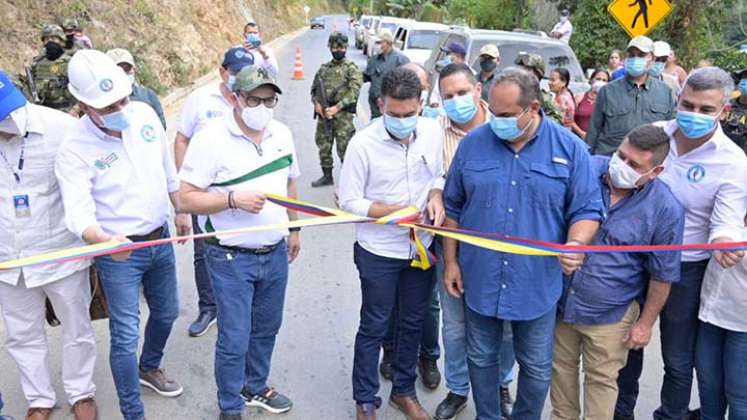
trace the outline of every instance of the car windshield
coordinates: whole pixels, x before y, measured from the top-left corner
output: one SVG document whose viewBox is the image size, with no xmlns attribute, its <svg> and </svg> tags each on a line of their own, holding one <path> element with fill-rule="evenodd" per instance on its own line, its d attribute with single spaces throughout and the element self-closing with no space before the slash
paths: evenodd
<svg viewBox="0 0 747 420">
<path fill-rule="evenodd" d="M 361 25 L 367 28 L 368 28 L 371 20 L 370 18 L 363 18 L 360 23 L 361 23 Z"/>
<path fill-rule="evenodd" d="M 394 33 L 398 26 L 398 24 L 393 22 L 382 22 L 379 28 L 379 32 L 384 29 L 388 29 L 390 32 Z"/>
<path fill-rule="evenodd" d="M 320 23 L 323 22 L 324 19 L 322 18 L 314 18 L 313 17 L 312 22 L 316 23 Z"/>
<path fill-rule="evenodd" d="M 498 69 L 502 69 L 508 67 L 513 66 L 516 58 L 521 52 L 536 53 L 542 56 L 545 62 L 546 72 L 544 77 L 549 77 L 551 71 L 556 68 L 563 67 L 569 71 L 572 80 L 576 82 L 585 82 L 586 80 L 582 71 L 576 59 L 572 57 L 572 52 L 557 45 L 551 45 L 533 44 L 528 42 L 514 43 L 502 43 L 494 39 L 490 40 L 484 39 L 474 41 L 470 47 L 469 56 L 469 61 L 472 65 L 472 67 L 479 70 L 479 65 L 478 61 L 480 48 L 489 43 L 498 44 L 501 60 Z"/>
<path fill-rule="evenodd" d="M 414 30 L 410 32 L 407 45 L 407 49 L 421 49 L 432 50 L 436 45 L 440 37 L 441 31 L 435 30 Z"/>
</svg>

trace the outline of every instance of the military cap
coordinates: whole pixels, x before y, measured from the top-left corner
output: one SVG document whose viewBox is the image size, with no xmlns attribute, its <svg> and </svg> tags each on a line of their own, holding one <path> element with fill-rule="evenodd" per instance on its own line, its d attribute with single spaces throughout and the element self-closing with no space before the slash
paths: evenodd
<svg viewBox="0 0 747 420">
<path fill-rule="evenodd" d="M 348 36 L 338 31 L 335 31 L 330 34 L 328 41 L 328 47 L 332 48 L 337 47 L 341 47 L 346 48 L 348 45 Z"/>
<path fill-rule="evenodd" d="M 63 20 L 62 25 L 61 25 L 64 30 L 68 31 L 72 30 L 79 29 L 79 24 L 76 18 L 67 18 Z"/>
<path fill-rule="evenodd" d="M 268 85 L 272 86 L 277 93 L 282 94 L 282 92 L 275 80 L 263 67 L 253 65 L 249 65 L 242 68 L 240 72 L 236 75 L 236 79 L 232 89 L 235 92 L 250 92 L 261 86 Z"/>
<path fill-rule="evenodd" d="M 538 79 L 542 79 L 545 74 L 545 66 L 544 61 L 541 55 L 534 53 L 520 52 L 515 60 L 514 64 L 522 66 L 531 69 L 538 78 Z"/>
<path fill-rule="evenodd" d="M 47 37 L 57 37 L 64 41 L 66 38 L 65 34 L 63 30 L 59 25 L 53 24 L 48 24 L 43 27 L 41 34 L 41 38 L 43 39 Z"/>
</svg>

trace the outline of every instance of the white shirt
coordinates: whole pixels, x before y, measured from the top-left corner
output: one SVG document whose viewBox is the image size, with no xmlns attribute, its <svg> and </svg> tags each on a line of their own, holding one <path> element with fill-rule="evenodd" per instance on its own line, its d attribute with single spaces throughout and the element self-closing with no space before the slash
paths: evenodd
<svg viewBox="0 0 747 420">
<path fill-rule="evenodd" d="M 289 179 L 300 176 L 293 138 L 290 130 L 280 122 L 272 120 L 264 131 L 264 136 L 259 146 L 255 146 L 250 139 L 244 136 L 232 113 L 228 113 L 223 119 L 212 121 L 207 127 L 196 134 L 189 147 L 180 173 L 181 180 L 209 192 L 245 191 L 250 190 L 287 196 Z M 199 223 L 205 232 L 288 222 L 287 209 L 267 201 L 260 213 L 254 214 L 241 210 L 228 209 L 208 216 L 212 228 L 206 228 L 208 217 L 203 215 L 199 216 Z M 234 236 L 218 236 L 221 245 L 248 248 L 257 248 L 276 244 L 289 234 L 287 229 L 277 229 Z M 241 182 L 220 186 L 214 184 L 227 183 L 282 158 L 290 158 L 290 164 L 261 176 Z"/>
<path fill-rule="evenodd" d="M 169 193 L 178 191 L 179 185 L 173 160 L 169 152 L 168 142 L 158 116 L 147 103 L 131 102 L 128 107 L 130 125 L 122 134 L 122 139 L 109 136 L 96 127 L 87 115 L 80 119 L 74 129 L 63 141 L 57 159 L 55 171 L 61 187 L 68 229 L 80 237 L 86 228 L 98 224 L 109 234 L 117 234 L 129 236 L 147 234 L 164 225 L 170 214 Z"/>
<path fill-rule="evenodd" d="M 573 28 L 570 20 L 564 20 L 566 21 L 561 21 L 556 24 L 553 28 L 551 32 L 556 32 L 562 34 L 559 40 L 567 44 L 569 43 L 572 33 Z"/>
<path fill-rule="evenodd" d="M 64 223 L 64 212 L 57 181 L 54 175 L 55 156 L 64 135 L 72 130 L 76 123 L 75 119 L 67 114 L 50 108 L 27 104 L 25 108 L 27 114 L 26 137 L 16 137 L 8 141 L 0 141 L 0 150 L 6 157 L 8 162 L 19 175 L 21 182 L 16 182 L 13 172 L 4 161 L 0 159 L 0 261 L 15 259 L 52 251 L 85 245 L 82 241 L 67 230 Z M 0 282 L 16 286 L 22 272 L 26 287 L 38 287 L 62 279 L 89 266 L 90 262 L 86 260 L 60 264 L 38 265 L 24 268 L 0 271 Z M 14 197 L 28 195 L 28 216 L 18 217 L 14 204 Z M 22 149 L 24 154 L 23 171 L 18 171 L 19 157 Z"/>
<path fill-rule="evenodd" d="M 701 292 L 699 319 L 728 330 L 747 333 L 747 317 L 745 317 L 745 311 L 747 307 L 747 257 L 741 263 L 726 270 L 712 258 L 704 276 Z M 747 228 L 742 228 L 741 237 L 734 240 L 747 241 Z"/>
<path fill-rule="evenodd" d="M 221 81 L 198 88 L 188 96 L 183 106 L 177 128 L 177 131 L 186 137 L 191 139 L 197 131 L 198 131 L 210 121 L 214 119 L 219 119 L 231 112 L 232 108 L 231 104 L 225 99 L 220 89 Z"/>
<path fill-rule="evenodd" d="M 357 215 L 367 216 L 370 206 L 375 202 L 391 205 L 413 205 L 422 211 L 426 209 L 429 192 L 433 189 L 443 189 L 444 181 L 443 156 L 443 131 L 435 119 L 419 117 L 415 135 L 408 146 L 392 139 L 384 125 L 383 118 L 376 119 L 368 126 L 354 135 L 348 146 L 340 176 L 341 183 L 339 192 L 341 209 Z M 410 259 L 416 254 L 410 242 L 408 229 L 396 226 L 357 224 L 357 241 L 365 250 L 380 256 L 399 259 Z M 432 235 L 422 232 L 417 232 L 426 247 L 432 242 Z"/>
<path fill-rule="evenodd" d="M 670 137 L 670 150 L 664 164 L 665 169 L 659 178 L 667 184 L 686 210 L 684 237 L 683 244 L 708 243 L 719 237 L 728 237 L 735 241 L 740 237 L 747 208 L 747 158 L 744 152 L 724 134 L 719 123 L 713 136 L 708 142 L 684 155 L 679 156 L 676 142 L 673 135 L 677 128 L 676 120 L 654 123 L 658 126 L 663 127 Z M 682 251 L 682 261 L 700 261 L 711 257 L 708 251 Z"/>
</svg>

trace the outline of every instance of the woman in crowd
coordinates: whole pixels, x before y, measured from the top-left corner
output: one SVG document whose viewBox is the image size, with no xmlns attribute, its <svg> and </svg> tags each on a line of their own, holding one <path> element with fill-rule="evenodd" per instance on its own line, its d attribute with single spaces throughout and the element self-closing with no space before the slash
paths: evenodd
<svg viewBox="0 0 747 420">
<path fill-rule="evenodd" d="M 622 60 L 622 52 L 618 49 L 613 49 L 609 55 L 608 60 L 608 65 L 607 74 L 611 74 L 623 65 Z"/>
<path fill-rule="evenodd" d="M 555 96 L 555 102 L 556 104 L 563 114 L 563 125 L 569 128 L 571 128 L 574 122 L 574 115 L 576 106 L 573 95 L 569 89 L 570 75 L 567 69 L 560 67 L 551 71 L 549 83 L 550 90 Z"/>
<path fill-rule="evenodd" d="M 571 127 L 572 131 L 584 140 L 586 135 L 594 109 L 596 98 L 598 93 L 602 86 L 609 82 L 610 76 L 608 72 L 599 68 L 592 75 L 590 80 L 591 88 L 589 91 L 575 95 L 576 110 L 573 123 Z"/>
</svg>

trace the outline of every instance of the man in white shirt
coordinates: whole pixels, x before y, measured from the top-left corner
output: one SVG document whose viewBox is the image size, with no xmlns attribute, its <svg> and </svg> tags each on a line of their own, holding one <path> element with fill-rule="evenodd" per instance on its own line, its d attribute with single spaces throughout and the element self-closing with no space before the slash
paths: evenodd
<svg viewBox="0 0 747 420">
<path fill-rule="evenodd" d="M 288 128 L 272 118 L 281 90 L 264 68 L 249 65 L 239 73 L 233 86 L 232 110 L 196 134 L 181 170 L 181 198 L 187 210 L 200 215 L 199 222 L 206 232 L 288 222 L 296 219 L 297 214 L 273 203 L 266 203 L 263 192 L 297 198 L 296 180 L 300 174 L 292 134 Z M 207 241 L 206 257 L 217 305 L 218 327 L 215 362 L 215 370 L 221 420 L 241 420 L 244 405 L 258 407 L 275 414 L 289 411 L 292 406 L 291 400 L 269 387 L 267 383 L 276 336 L 281 325 L 284 299 L 288 276 L 288 264 L 296 258 L 300 250 L 299 229 L 286 228 L 232 236 L 218 236 Z"/>
<path fill-rule="evenodd" d="M 444 134 L 434 119 L 418 117 L 421 106 L 421 86 L 415 71 L 395 67 L 384 75 L 379 103 L 384 115 L 354 136 L 346 153 L 341 173 L 340 204 L 345 211 L 374 218 L 382 217 L 409 206 L 414 206 L 423 211 L 428 210 L 427 215 L 438 226 L 445 218 L 441 198 L 444 180 L 442 148 Z M 418 401 L 414 386 L 419 345 L 423 322 L 434 280 L 434 269 L 424 270 L 410 266 L 415 253 L 408 230 L 397 226 L 380 226 L 365 224 L 357 226 L 357 241 L 354 248 L 355 262 L 360 274 L 362 297 L 361 317 L 355 344 L 353 375 L 353 395 L 357 405 L 357 420 L 375 419 L 375 411 L 382 401 L 377 395 L 379 384 L 377 368 L 380 348 L 388 328 L 390 316 L 395 313 L 397 325 L 392 363 L 392 391 L 389 401 L 391 405 L 405 413 L 409 419 L 418 420 L 430 418 Z M 427 248 L 431 245 L 433 237 L 419 231 L 418 235 Z"/>
<path fill-rule="evenodd" d="M 177 211 L 178 180 L 163 128 L 156 114 L 147 104 L 129 101 L 131 84 L 124 71 L 102 52 L 94 50 L 81 50 L 74 55 L 68 66 L 69 89 L 85 114 L 65 137 L 57 157 L 55 172 L 61 188 L 67 226 L 75 235 L 89 243 L 100 243 L 114 240 L 138 242 L 168 237 L 169 198 Z M 95 261 L 109 305 L 110 347 L 110 366 L 119 398 L 121 412 L 125 420 L 141 420 L 145 415 L 140 395 L 139 383 L 162 395 L 172 397 L 180 395 L 183 390 L 179 384 L 167 378 L 160 367 L 166 342 L 178 313 L 175 261 L 173 246 L 168 244 L 109 256 L 96 257 Z M 141 286 L 150 310 L 139 365 L 137 358 L 139 330 L 139 298 Z M 175 222 L 179 235 L 188 234 L 191 228 L 188 214 L 176 213 Z"/>
<path fill-rule="evenodd" d="M 258 25 L 256 22 L 250 21 L 244 26 L 244 41 L 243 45 L 245 49 L 249 51 L 253 58 L 253 64 L 265 69 L 271 77 L 276 78 L 279 73 L 279 68 L 277 60 L 272 50 L 265 45 L 262 45 L 262 40 Z"/>
<path fill-rule="evenodd" d="M 29 406 L 26 419 L 37 420 L 47 419 L 57 402 L 48 362 L 48 349 L 45 328 L 45 299 L 49 298 L 62 325 L 63 333 L 63 385 L 76 419 L 95 419 L 97 410 L 93 399 L 96 388 L 93 381 L 96 352 L 96 346 L 88 309 L 91 301 L 88 260 L 62 264 L 42 265 L 0 271 L 0 307 L 7 332 L 7 350 L 18 366 L 22 389 Z M 60 192 L 54 177 L 54 160 L 63 136 L 74 127 L 76 120 L 67 114 L 53 109 L 30 104 L 10 81 L 4 72 L 0 71 L 0 191 L 5 203 L 0 209 L 0 260 L 6 260 L 83 245 L 81 241 L 65 228 Z"/>
<path fill-rule="evenodd" d="M 190 94 L 184 104 L 178 124 L 174 147 L 176 166 L 177 170 L 181 168 L 183 160 L 192 137 L 206 126 L 213 120 L 221 120 L 232 112 L 231 99 L 233 95 L 231 88 L 239 71 L 254 62 L 253 57 L 241 46 L 237 46 L 226 51 L 219 70 L 221 81 L 201 87 Z M 188 332 L 191 337 L 203 336 L 216 321 L 216 306 L 209 274 L 205 261 L 205 239 L 196 239 L 193 243 L 194 255 L 193 260 L 195 284 L 198 292 L 198 315 L 194 322 L 188 327 Z M 195 235 L 202 233 L 196 215 L 192 215 L 192 223 Z"/>
<path fill-rule="evenodd" d="M 684 244 L 730 242 L 739 240 L 747 207 L 747 159 L 744 152 L 724 134 L 718 122 L 728 106 L 728 101 L 734 84 L 729 74 L 717 67 L 706 67 L 694 71 L 688 78 L 680 96 L 676 120 L 655 123 L 665 129 L 671 139 L 670 151 L 660 178 L 667 184 L 686 210 Z M 662 349 L 665 371 L 661 392 L 661 405 L 652 416 L 656 419 L 681 419 L 687 417 L 691 393 L 697 333 L 699 325 L 698 314 L 702 282 L 711 253 L 704 251 L 682 251 L 681 280 L 672 286 L 669 298 L 660 319 Z M 637 381 L 642 368 L 642 352 L 630 351 L 626 368 L 620 370 L 618 402 L 615 413 L 622 419 L 631 417 L 637 395 Z M 713 251 L 713 259 L 724 268 L 739 264 L 744 256 L 744 251 Z M 708 371 L 698 371 L 698 376 L 714 374 Z"/>
<path fill-rule="evenodd" d="M 554 26 L 550 34 L 551 37 L 558 39 L 564 43 L 568 44 L 572 35 L 573 27 L 569 19 L 570 14 L 569 10 L 566 9 L 562 11 L 561 10 L 559 22 Z"/>
</svg>

